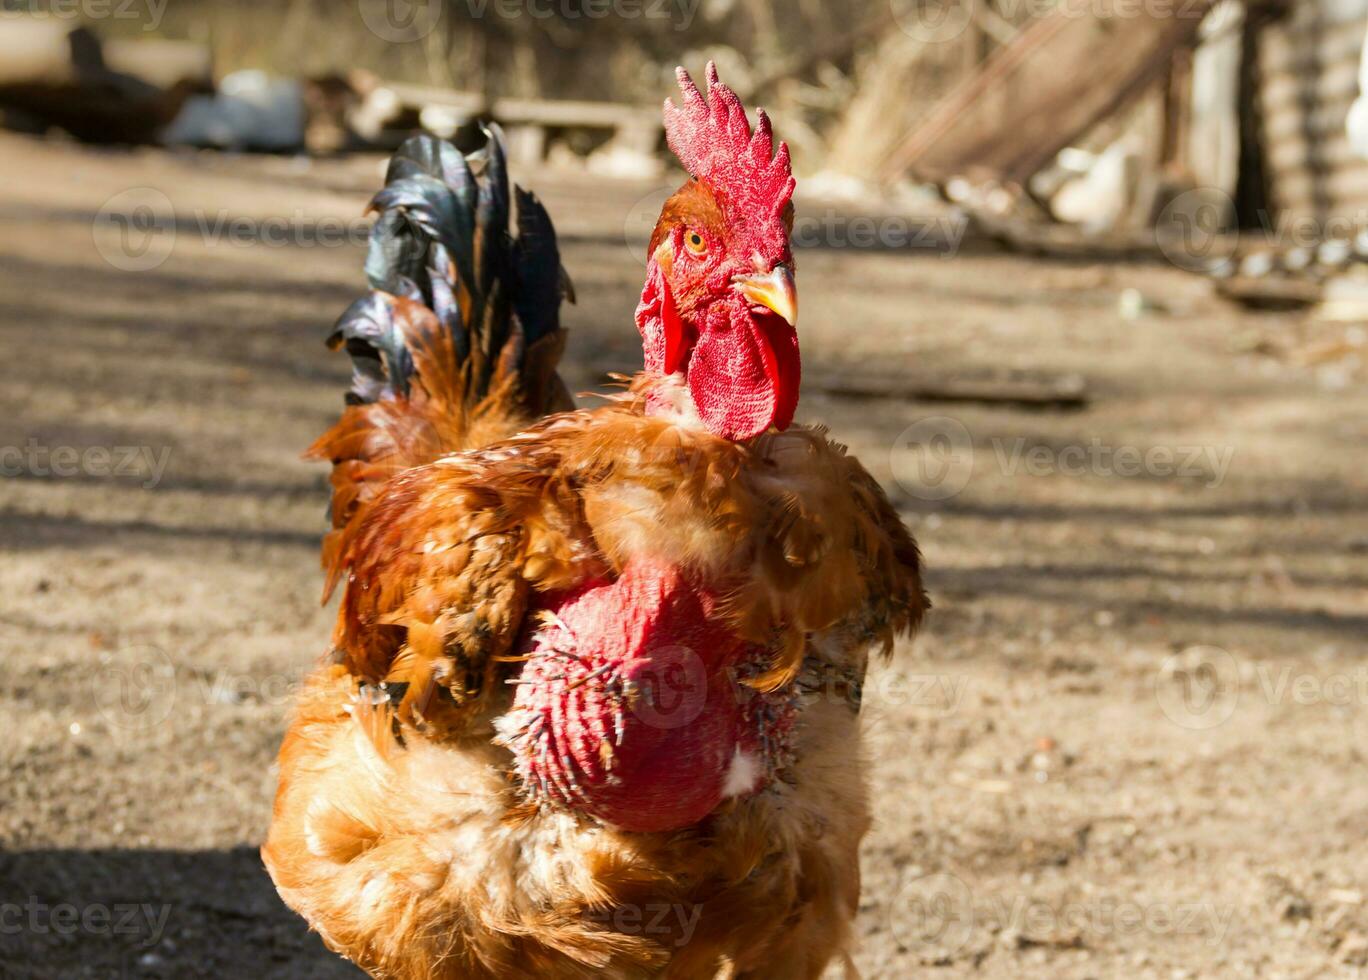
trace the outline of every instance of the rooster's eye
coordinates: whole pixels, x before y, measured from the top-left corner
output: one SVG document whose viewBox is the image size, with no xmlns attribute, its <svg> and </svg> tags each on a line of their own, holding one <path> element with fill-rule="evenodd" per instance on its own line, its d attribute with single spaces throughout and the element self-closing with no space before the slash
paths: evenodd
<svg viewBox="0 0 1368 980">
<path fill-rule="evenodd" d="M 696 231 L 686 231 L 685 242 L 690 252 L 696 255 L 703 255 L 706 251 L 706 243 L 703 237 Z"/>
</svg>

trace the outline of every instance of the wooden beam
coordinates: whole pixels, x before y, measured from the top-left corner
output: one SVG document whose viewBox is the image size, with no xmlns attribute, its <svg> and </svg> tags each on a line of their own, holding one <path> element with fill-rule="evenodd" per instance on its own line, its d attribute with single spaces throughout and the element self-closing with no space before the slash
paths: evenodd
<svg viewBox="0 0 1368 980">
<path fill-rule="evenodd" d="M 952 90 L 922 125 L 907 136 L 891 154 L 880 176 L 891 181 L 908 171 L 925 180 L 943 184 L 954 177 L 981 173 L 1005 183 L 1022 183 L 1098 122 L 1128 104 L 1164 73 L 1174 52 L 1192 43 L 1212 0 L 1166 5 L 1098 5 L 1092 0 L 1064 0 L 1055 9 L 1025 28 L 1015 41 L 997 50 L 977 73 Z"/>
<path fill-rule="evenodd" d="M 1002 405 L 1026 409 L 1074 411 L 1088 406 L 1085 380 L 1079 375 L 1039 378 L 1013 378 L 957 381 L 949 379 L 914 378 L 867 374 L 834 375 L 817 376 L 806 384 L 812 388 L 833 396 L 856 399 L 902 400 L 935 403 L 968 403 Z"/>
</svg>

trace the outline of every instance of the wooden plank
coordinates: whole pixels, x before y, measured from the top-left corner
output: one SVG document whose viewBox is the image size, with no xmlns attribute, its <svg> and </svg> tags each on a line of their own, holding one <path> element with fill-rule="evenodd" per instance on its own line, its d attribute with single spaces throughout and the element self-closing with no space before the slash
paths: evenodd
<svg viewBox="0 0 1368 980">
<path fill-rule="evenodd" d="M 1085 377 L 1077 374 L 1035 377 L 1012 374 L 1000 377 L 949 379 L 939 376 L 835 371 L 805 374 L 803 381 L 805 391 L 817 391 L 831 396 L 859 400 L 902 400 L 939 403 L 976 403 L 1013 406 L 1027 409 L 1073 411 L 1088 407 L 1090 398 Z M 624 364 L 601 372 L 597 384 L 612 385 L 640 368 Z"/>
<path fill-rule="evenodd" d="M 520 98 L 500 98 L 489 101 L 476 93 L 403 83 L 386 83 L 382 87 L 410 112 L 416 110 L 423 125 L 440 133 L 444 130 L 453 131 L 464 123 L 479 117 L 491 117 L 507 128 L 510 154 L 523 165 L 535 164 L 543 158 L 549 129 L 593 129 L 611 131 L 614 144 L 639 153 L 652 154 L 660 142 L 663 125 L 659 110 L 618 103 Z"/>
<path fill-rule="evenodd" d="M 1218 293 L 1234 301 L 1251 306 L 1274 309 L 1303 308 L 1319 302 L 1322 294 L 1322 285 L 1318 282 L 1302 277 L 1283 278 L 1275 277 L 1233 277 L 1225 280 L 1218 280 L 1216 286 Z"/>
<path fill-rule="evenodd" d="M 1325 174 L 1292 174 L 1280 179 L 1274 190 L 1276 199 L 1280 202 L 1287 200 L 1324 200 L 1333 212 L 1348 208 L 1360 211 L 1368 204 L 1368 161 L 1362 161 L 1351 167 L 1335 168 Z"/>
<path fill-rule="evenodd" d="M 1050 223 L 1019 218 L 1005 219 L 977 212 L 974 216 L 975 231 L 1012 251 L 1036 255 L 1104 261 L 1143 261 L 1160 259 L 1161 251 L 1153 230 L 1149 228 L 1139 230 L 1122 228 L 1102 233 L 1088 233 L 1073 225 Z"/>
<path fill-rule="evenodd" d="M 1277 141 L 1268 147 L 1265 160 L 1280 174 L 1290 174 L 1294 172 L 1303 172 L 1309 168 L 1317 166 L 1355 166 L 1363 161 L 1341 129 L 1323 140 L 1318 140 L 1313 149 L 1305 139 L 1289 139 Z"/>
<path fill-rule="evenodd" d="M 436 87 L 386 81 L 380 86 L 393 94 L 405 106 L 420 110 L 428 106 L 436 106 L 453 109 L 473 117 L 484 113 L 488 107 L 486 101 L 480 94 Z"/>
<path fill-rule="evenodd" d="M 489 115 L 501 122 L 511 125 L 535 125 L 551 127 L 581 127 L 615 129 L 620 127 L 653 124 L 657 129 L 662 126 L 659 109 L 609 102 L 515 98 L 500 98 L 488 101 L 477 93 L 404 83 L 385 82 L 383 87 L 393 93 L 403 105 L 418 109 L 434 106 L 451 109 L 470 116 Z"/>
<path fill-rule="evenodd" d="M 664 128 L 659 108 L 645 108 L 617 103 L 517 98 L 500 98 L 493 101 L 491 111 L 495 118 L 509 123 L 561 127 L 592 127 L 612 129 L 628 126 L 653 125 L 657 128 Z"/>
<path fill-rule="evenodd" d="M 1352 59 L 1328 64 L 1313 73 L 1299 75 L 1283 72 L 1268 74 L 1262 88 L 1262 100 L 1267 109 L 1293 108 L 1302 105 L 1309 98 L 1321 103 L 1336 102 L 1350 103 L 1358 94 L 1358 63 Z"/>
<path fill-rule="evenodd" d="M 1306 112 L 1286 111 L 1270 113 L 1265 119 L 1264 136 L 1268 146 L 1281 139 L 1305 135 L 1322 136 L 1343 131 L 1349 104 L 1336 105 L 1319 105 Z"/>
<path fill-rule="evenodd" d="M 806 383 L 812 388 L 832 396 L 862 400 L 901 400 L 936 403 L 973 403 L 1011 406 L 1028 409 L 1073 411 L 1085 408 L 1089 400 L 1084 379 L 1077 374 L 1048 378 L 1010 378 L 986 380 L 963 380 L 899 377 L 880 374 L 832 374 L 818 375 Z"/>
</svg>

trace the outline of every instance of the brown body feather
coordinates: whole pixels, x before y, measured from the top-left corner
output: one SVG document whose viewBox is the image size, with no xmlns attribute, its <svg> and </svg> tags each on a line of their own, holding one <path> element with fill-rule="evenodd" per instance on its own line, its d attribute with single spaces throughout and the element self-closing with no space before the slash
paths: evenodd
<svg viewBox="0 0 1368 980">
<path fill-rule="evenodd" d="M 309 454 L 333 462 L 333 529 L 323 547 L 328 590 L 344 585 L 330 660 L 308 680 L 280 754 L 280 783 L 264 860 L 282 896 L 338 951 L 380 978 L 656 978 L 815 978 L 847 951 L 859 896 L 859 845 L 869 823 L 856 698 L 870 650 L 890 650 L 896 635 L 914 631 L 925 609 L 917 549 L 876 482 L 821 431 L 797 427 L 734 444 L 700 428 L 677 378 L 642 377 L 604 408 L 538 417 L 570 407 L 555 370 L 565 336 L 559 330 L 524 352 L 516 335 L 501 353 L 456 358 L 450 337 L 422 305 L 398 299 L 394 316 L 415 364 L 408 396 L 352 405 Z M 538 596 L 614 573 L 639 554 L 687 567 L 728 596 L 723 610 L 737 634 L 776 651 L 770 670 L 747 682 L 767 690 L 795 684 L 803 692 L 791 763 L 760 793 L 727 801 L 702 822 L 681 832 L 625 833 L 574 813 L 528 803 L 511 773 L 511 753 L 496 741 L 494 723 L 511 705 L 520 649 Z M 705 188 L 691 183 L 667 207 L 661 226 L 717 211 Z M 674 417 L 645 413 L 651 398 L 683 406 Z"/>
<path fill-rule="evenodd" d="M 313 677 L 283 748 L 276 818 L 263 855 L 283 895 L 338 950 L 383 977 L 613 977 L 814 976 L 845 947 L 858 896 L 858 843 L 869 825 L 858 746 L 858 711 L 844 699 L 808 698 L 801 714 L 794 765 L 768 791 L 728 804 L 691 831 L 669 834 L 622 834 L 581 816 L 528 807 L 508 774 L 509 755 L 492 741 L 492 720 L 506 710 L 529 597 L 616 570 L 631 555 L 649 551 L 731 587 L 727 613 L 739 634 L 760 641 L 784 635 L 773 670 L 753 683 L 770 688 L 793 682 L 802 669 L 859 682 L 868 648 L 889 648 L 896 633 L 914 630 L 925 607 L 915 547 L 876 482 L 819 431 L 797 428 L 738 444 L 642 411 L 646 390 L 668 382 L 643 377 L 614 405 L 552 417 L 508 439 L 405 471 L 342 526 L 332 575 L 347 579 L 335 637 L 336 662 Z M 362 682 L 408 686 L 396 708 L 357 694 Z M 666 908 L 671 924 L 646 930 L 641 921 Z M 697 915 L 686 935 L 677 925 Z"/>
<path fill-rule="evenodd" d="M 514 338 L 489 366 L 477 345 L 466 359 L 455 356 L 452 334 L 419 302 L 395 297 L 394 324 L 403 334 L 416 366 L 409 396 L 349 405 L 338 422 L 308 449 L 305 457 L 331 462 L 333 532 L 324 539 L 325 597 L 334 590 L 344 566 L 339 551 L 346 530 L 358 520 L 394 476 L 450 453 L 481 446 L 515 433 L 533 419 L 571 407 L 573 401 L 555 371 L 565 344 L 565 331 L 558 330 L 523 352 Z"/>
</svg>

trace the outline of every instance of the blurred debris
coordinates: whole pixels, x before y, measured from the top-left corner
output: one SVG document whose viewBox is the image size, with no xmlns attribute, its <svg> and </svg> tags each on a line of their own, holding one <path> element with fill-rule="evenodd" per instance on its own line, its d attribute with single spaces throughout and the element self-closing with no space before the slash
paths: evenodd
<svg viewBox="0 0 1368 980">
<path fill-rule="evenodd" d="M 0 105 L 6 124 L 37 133 L 54 126 L 90 142 L 153 143 L 239 151 L 330 153 L 359 148 L 393 149 L 416 128 L 450 138 L 482 119 L 495 119 L 506 128 L 511 157 L 521 166 L 544 162 L 550 140 L 575 136 L 593 172 L 632 177 L 657 177 L 663 170 L 663 130 L 658 108 L 599 102 L 521 98 L 488 99 L 480 94 L 433 86 L 385 82 L 362 70 L 304 78 L 285 77 L 254 69 L 228 73 L 215 87 L 209 49 L 203 45 L 159 40 L 101 42 L 92 32 L 55 18 L 17 16 L 0 20 Z"/>
<path fill-rule="evenodd" d="M 1338 277 L 1325 284 L 1322 296 L 1322 302 L 1317 312 L 1319 318 L 1326 321 L 1352 323 L 1368 323 L 1368 277 L 1361 275 L 1347 275 L 1342 277 Z"/>
<path fill-rule="evenodd" d="M 951 784 L 984 793 L 1001 795 L 1012 793 L 1014 788 L 1013 782 L 1003 779 L 990 779 L 978 778 L 966 773 L 958 771 L 952 771 L 947 778 Z"/>
<path fill-rule="evenodd" d="M 1368 376 L 1368 328 L 1360 322 L 1344 322 L 1314 318 L 1307 318 L 1292 326 L 1280 321 L 1271 322 L 1268 326 L 1244 330 L 1230 339 L 1229 346 L 1233 352 L 1264 357 L 1293 368 L 1315 371 L 1322 387 L 1342 387 L 1353 379 Z"/>
<path fill-rule="evenodd" d="M 975 210 L 972 202 L 962 206 L 971 210 L 973 231 L 997 242 L 1008 250 L 1025 254 L 1100 261 L 1153 260 L 1158 254 L 1153 233 L 1130 229 L 1115 230 L 1094 234 L 1083 233 L 1077 228 L 1052 222 L 1041 217 L 1039 213 L 1015 209 L 1008 216 L 999 216 L 984 210 Z"/>
<path fill-rule="evenodd" d="M 826 169 L 872 183 L 880 167 L 906 132 L 931 110 L 937 96 L 965 59 L 955 44 L 928 43 L 896 29 L 888 30 L 861 66 L 854 89 L 830 132 Z"/>
<path fill-rule="evenodd" d="M 616 93 L 657 92 L 677 60 L 697 69 L 711 58 L 742 97 L 769 107 L 807 182 L 880 207 L 909 189 L 933 193 L 985 236 L 1025 253 L 1106 259 L 1159 259 L 1217 278 L 1220 295 L 1260 309 L 1309 309 L 1328 320 L 1368 322 L 1368 284 L 1351 273 L 1368 262 L 1368 166 L 1345 133 L 1368 19 L 1368 1 L 1199 0 L 1185 5 L 1102 5 L 1070 0 L 1048 7 L 995 0 L 895 0 L 856 18 L 815 5 L 779 17 L 772 5 L 717 0 L 701 7 L 686 50 L 631 34 L 621 61 L 601 66 Z M 68 19 L 16 13 L 0 20 L 0 123 L 34 133 L 59 128 L 84 140 L 323 154 L 355 149 L 393 149 L 416 128 L 463 142 L 484 119 L 503 124 L 515 166 L 565 161 L 611 178 L 656 179 L 669 165 L 657 106 L 602 100 L 582 83 L 582 61 L 601 49 L 553 14 L 524 35 L 494 39 L 481 24 L 453 12 L 423 45 L 421 72 L 402 58 L 323 55 L 297 64 L 366 64 L 368 69 L 290 74 L 283 43 L 263 60 L 224 57 L 228 64 L 275 64 L 276 71 L 232 71 L 214 86 L 213 44 L 143 38 L 100 40 Z M 253 17 L 253 31 L 267 30 L 270 19 Z M 1123 317 L 1144 313 L 1122 301 Z"/>
<path fill-rule="evenodd" d="M 363 94 L 372 80 L 368 73 L 353 70 L 345 75 L 326 75 L 305 80 L 303 84 L 303 96 L 305 120 L 304 145 L 312 154 L 328 154 L 369 146 L 356 127 L 356 117 L 363 100 Z"/>
<path fill-rule="evenodd" d="M 1310 920 L 1314 913 L 1314 907 L 1309 899 L 1285 876 L 1275 873 L 1269 873 L 1264 876 L 1264 884 L 1268 904 L 1278 918 L 1287 921 Z"/>
<path fill-rule="evenodd" d="M 1138 193 L 1141 171 L 1141 153 L 1133 137 L 1125 137 L 1114 142 L 1099 155 L 1075 148 L 1065 148 L 1057 157 L 1058 168 L 1064 175 L 1049 194 L 1041 194 L 1044 182 L 1039 174 L 1032 181 L 1032 189 L 1038 195 L 1049 200 L 1051 212 L 1058 221 L 1079 226 L 1086 233 L 1103 232 L 1119 226 L 1133 206 Z"/>
<path fill-rule="evenodd" d="M 488 99 L 475 92 L 365 78 L 352 81 L 360 97 L 348 117 L 350 129 L 374 147 L 393 149 L 419 127 L 449 140 L 482 119 L 494 119 L 506 130 L 510 157 L 518 164 L 531 167 L 546 161 L 552 141 L 570 134 L 584 135 L 595 149 L 587 154 L 592 171 L 616 176 L 655 177 L 663 171 L 663 127 L 658 109 L 618 103 L 507 97 Z"/>
<path fill-rule="evenodd" d="M 1219 278 L 1223 296 L 1262 309 L 1306 308 L 1326 300 L 1323 317 L 1362 320 L 1368 313 L 1359 284 L 1329 291 L 1327 286 L 1368 261 L 1368 167 L 1344 131 L 1355 95 L 1368 8 L 1362 0 L 1309 0 L 1302 4 L 1203 2 L 1182 8 L 1118 9 L 1069 0 L 1042 15 L 1014 25 L 1001 4 L 974 5 L 968 23 L 950 39 L 915 31 L 889 31 L 864 67 L 850 109 L 834 131 L 828 166 L 893 186 L 908 176 L 928 182 L 971 215 L 979 229 L 1014 249 L 1060 255 L 1161 256 L 1181 268 Z M 922 91 L 945 93 L 928 110 Z"/>
<path fill-rule="evenodd" d="M 1228 299 L 1254 309 L 1277 310 L 1302 309 L 1312 306 L 1321 299 L 1320 283 L 1307 279 L 1283 278 L 1266 278 L 1261 275 L 1238 275 L 1219 281 L 1217 288 L 1219 293 Z"/>
<path fill-rule="evenodd" d="M 1179 10 L 1139 8 L 1125 12 L 1079 0 L 1068 0 L 1035 21 L 946 97 L 924 123 L 905 137 L 886 160 L 882 172 L 891 179 L 907 169 L 921 177 L 941 184 L 960 176 L 988 175 L 1000 184 L 1020 186 L 1065 148 L 1103 119 L 1127 105 L 1162 76 L 1175 52 L 1193 42 L 1210 1 L 1200 0 Z"/>
<path fill-rule="evenodd" d="M 1147 315 L 1154 314 L 1163 314 L 1169 312 L 1168 307 L 1158 300 L 1148 296 L 1136 288 L 1126 288 L 1118 295 L 1118 313 L 1125 320 L 1137 320 Z"/>
<path fill-rule="evenodd" d="M 261 71 L 246 70 L 224 76 L 215 94 L 191 97 L 177 117 L 162 134 L 162 140 L 168 144 L 215 148 L 225 150 L 291 151 L 304 146 L 306 119 L 303 84 L 297 80 L 274 77 Z"/>
<path fill-rule="evenodd" d="M 1215 84 L 1208 68 L 1194 79 L 1190 54 L 1203 29 L 1209 1 L 1182 9 L 1120 12 L 1073 0 L 1021 26 L 971 16 L 964 44 L 931 44 L 915 36 L 887 39 L 831 149 L 833 168 L 852 173 L 860 164 L 886 184 L 909 175 L 935 184 L 946 199 L 962 207 L 984 233 L 1009 247 L 1037 253 L 1135 258 L 1153 257 L 1163 249 L 1154 232 L 1155 215 L 1176 200 L 1179 210 L 1202 203 L 1187 196 L 1196 180 L 1187 165 L 1192 119 L 1221 120 L 1226 145 L 1235 114 L 1233 105 L 1200 113 L 1190 104 L 1202 93 L 1205 105 L 1231 93 L 1235 81 Z M 889 127 L 888 120 L 905 118 L 904 103 L 916 103 L 921 81 L 938 75 L 955 74 L 961 80 L 929 110 L 920 106 L 916 123 Z M 1232 75 L 1238 67 L 1238 50 L 1231 59 L 1228 38 L 1219 69 Z M 946 49 L 959 50 L 957 66 Z M 1213 139 L 1195 140 L 1206 150 Z M 1115 29 L 1124 15 L 1125 30 Z"/>
<path fill-rule="evenodd" d="M 244 70 L 224 76 L 215 92 L 191 97 L 177 118 L 159 134 L 161 143 L 236 151 L 333 153 L 372 146 L 358 124 L 366 98 L 377 82 L 365 72 L 354 71 L 344 75 L 331 74 L 299 80 L 274 76 L 258 70 Z"/>
<path fill-rule="evenodd" d="M 1351 966 L 1360 967 L 1368 965 L 1368 936 L 1358 932 L 1348 932 L 1339 941 L 1336 947 L 1336 953 L 1341 961 Z"/>
</svg>

